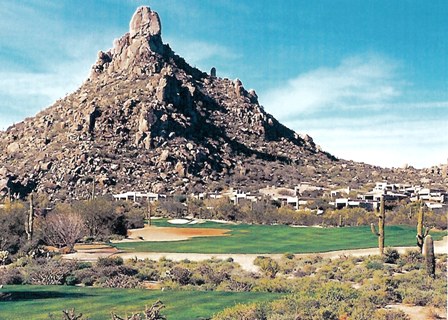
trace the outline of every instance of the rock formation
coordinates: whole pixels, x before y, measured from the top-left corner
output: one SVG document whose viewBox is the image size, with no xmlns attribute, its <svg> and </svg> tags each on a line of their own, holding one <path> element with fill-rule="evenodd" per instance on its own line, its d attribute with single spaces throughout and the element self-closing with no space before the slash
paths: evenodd
<svg viewBox="0 0 448 320">
<path fill-rule="evenodd" d="M 281 124 L 260 105 L 255 90 L 245 90 L 242 81 L 216 77 L 216 69 L 209 75 L 189 65 L 162 42 L 161 23 L 158 14 L 146 7 L 140 7 L 132 17 L 129 32 L 114 42 L 113 48 L 107 52 L 100 51 L 89 78 L 80 88 L 32 118 L 28 118 L 0 133 L 0 198 L 10 190 L 13 195 L 23 197 L 33 190 L 48 193 L 53 201 L 88 197 L 88 186 L 95 180 L 99 191 L 106 194 L 132 190 L 151 190 L 155 192 L 184 192 L 198 190 L 212 190 L 227 186 L 237 186 L 252 189 L 267 185 L 293 185 L 301 181 L 313 181 L 317 184 L 358 184 L 374 179 L 368 174 L 375 170 L 382 176 L 394 175 L 392 171 L 348 161 L 338 160 L 315 145 L 311 137 L 299 135 Z"/>
</svg>

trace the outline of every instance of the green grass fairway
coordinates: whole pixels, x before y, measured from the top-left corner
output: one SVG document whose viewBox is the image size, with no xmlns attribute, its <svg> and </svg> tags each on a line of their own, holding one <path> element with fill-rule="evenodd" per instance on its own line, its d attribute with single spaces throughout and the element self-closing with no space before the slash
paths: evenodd
<svg viewBox="0 0 448 320">
<path fill-rule="evenodd" d="M 295 228 L 290 226 L 280 225 L 269 226 L 265 225 L 252 225 L 242 224 L 234 225 L 208 222 L 203 224 L 176 226 L 174 227 L 217 228 L 231 229 L 230 236 L 222 237 L 201 237 L 183 241 L 157 242 L 134 242 L 114 244 L 118 249 L 130 252 L 207 253 L 232 253 L 251 254 L 284 253 L 315 253 L 351 249 L 372 248 L 378 245 L 377 237 L 372 234 L 369 226 L 334 228 L 326 228 L 304 227 Z M 416 246 L 416 229 L 408 226 L 386 226 L 385 233 L 385 246 Z M 430 232 L 435 240 L 440 240 L 447 232 Z M 164 220 L 154 222 L 156 226 L 172 226 Z"/>
<path fill-rule="evenodd" d="M 133 312 L 142 311 L 146 305 L 150 305 L 159 299 L 167 306 L 162 312 L 168 319 L 187 320 L 198 319 L 211 316 L 227 307 L 240 303 L 259 302 L 273 300 L 282 296 L 278 294 L 249 292 L 240 293 L 226 292 L 157 291 L 132 289 L 118 289 L 84 288 L 61 286 L 5 286 L 0 292 L 6 292 L 11 293 L 11 301 L 0 301 L 0 320 L 30 319 L 34 320 L 49 319 L 48 314 L 52 313 L 57 320 L 62 318 L 62 310 L 66 308 L 74 308 L 92 320 L 109 320 L 111 312 L 116 312 L 122 316 L 127 312 L 129 316 Z"/>
</svg>

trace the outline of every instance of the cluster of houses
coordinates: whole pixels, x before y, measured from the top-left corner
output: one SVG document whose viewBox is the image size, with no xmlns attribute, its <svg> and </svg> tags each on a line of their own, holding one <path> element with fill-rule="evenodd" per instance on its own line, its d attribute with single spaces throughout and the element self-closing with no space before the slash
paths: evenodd
<svg viewBox="0 0 448 320">
<path fill-rule="evenodd" d="M 381 196 L 390 203 L 411 202 L 421 200 L 429 208 L 437 211 L 442 210 L 448 210 L 448 194 L 446 190 L 426 188 L 421 186 L 416 186 L 401 184 L 392 184 L 385 182 L 378 182 L 371 191 L 364 193 L 357 193 L 348 188 L 333 190 L 324 187 L 314 186 L 309 183 L 302 183 L 298 185 L 293 189 L 289 188 L 269 187 L 263 188 L 256 193 L 245 192 L 239 189 L 235 189 L 231 188 L 221 192 L 192 194 L 191 197 L 202 200 L 226 198 L 231 202 L 236 205 L 246 202 L 256 202 L 266 198 L 276 202 L 283 206 L 288 206 L 297 210 L 301 208 L 308 208 L 311 203 L 316 204 L 316 200 L 329 199 L 328 204 L 336 209 L 360 207 L 370 211 L 379 207 Z M 116 200 L 147 201 L 156 201 L 167 198 L 168 196 L 154 193 L 132 192 L 121 193 L 113 196 Z M 323 212 L 322 208 L 315 208 L 318 214 Z"/>
<path fill-rule="evenodd" d="M 445 190 L 428 188 L 421 186 L 415 186 L 403 184 L 390 184 L 386 182 L 377 182 L 374 188 L 370 191 L 366 193 L 360 193 L 356 195 L 356 198 L 345 197 L 341 197 L 341 194 L 332 192 L 332 198 L 334 195 L 334 201 L 330 202 L 336 208 L 340 209 L 344 207 L 360 207 L 371 210 L 378 207 L 381 197 L 390 202 L 400 203 L 401 201 L 412 202 L 421 200 L 427 207 L 434 210 L 445 209 L 447 208 L 448 200 L 448 194 Z"/>
</svg>

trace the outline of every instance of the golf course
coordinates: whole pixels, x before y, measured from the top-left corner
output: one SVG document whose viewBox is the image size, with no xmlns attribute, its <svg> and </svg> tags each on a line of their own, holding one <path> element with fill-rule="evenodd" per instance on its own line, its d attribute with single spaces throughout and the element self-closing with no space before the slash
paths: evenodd
<svg viewBox="0 0 448 320">
<path fill-rule="evenodd" d="M 145 237 L 142 241 L 113 243 L 115 247 L 126 252 L 168 252 L 176 253 L 257 254 L 296 253 L 320 253 L 332 251 L 371 248 L 375 248 L 378 244 L 377 236 L 372 233 L 369 226 L 346 227 L 337 228 L 333 227 L 326 228 L 314 227 L 295 227 L 283 225 L 260 225 L 238 224 L 225 224 L 213 222 L 205 222 L 196 224 L 176 225 L 176 228 L 193 228 L 226 229 L 227 233 L 222 236 L 205 237 L 195 237 L 187 240 L 177 241 L 145 241 Z M 391 247 L 416 246 L 415 238 L 416 232 L 415 228 L 408 226 L 385 226 L 385 245 Z M 174 227 L 164 219 L 153 221 L 153 228 Z M 446 232 L 431 231 L 434 240 L 441 240 Z"/>
</svg>

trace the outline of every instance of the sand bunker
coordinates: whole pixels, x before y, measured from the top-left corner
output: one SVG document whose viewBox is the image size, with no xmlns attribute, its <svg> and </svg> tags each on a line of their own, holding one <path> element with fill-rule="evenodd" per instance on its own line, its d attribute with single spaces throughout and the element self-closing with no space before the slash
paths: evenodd
<svg viewBox="0 0 448 320">
<path fill-rule="evenodd" d="M 231 230 L 225 229 L 203 228 L 187 228 L 165 227 L 146 226 L 141 229 L 135 229 L 129 230 L 128 238 L 120 241 L 121 242 L 151 241 L 176 241 L 187 240 L 194 237 L 228 236 Z"/>
<path fill-rule="evenodd" d="M 171 224 L 180 225 L 187 224 L 191 223 L 191 221 L 186 219 L 173 219 L 166 221 Z"/>
</svg>

